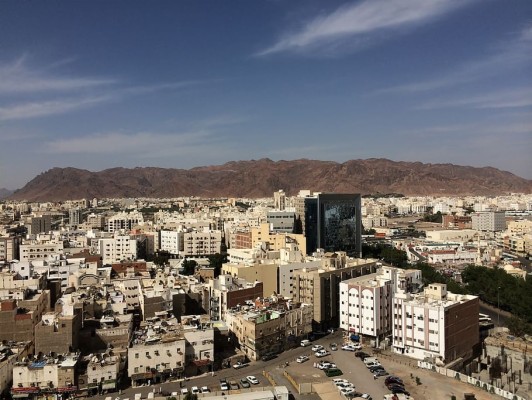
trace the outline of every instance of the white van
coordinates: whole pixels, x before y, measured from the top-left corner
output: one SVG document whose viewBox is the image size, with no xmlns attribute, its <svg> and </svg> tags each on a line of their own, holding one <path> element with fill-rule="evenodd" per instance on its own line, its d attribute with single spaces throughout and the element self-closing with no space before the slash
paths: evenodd
<svg viewBox="0 0 532 400">
<path fill-rule="evenodd" d="M 301 343 L 301 347 L 305 347 L 310 345 L 311 344 L 310 340 L 302 340 Z"/>
</svg>

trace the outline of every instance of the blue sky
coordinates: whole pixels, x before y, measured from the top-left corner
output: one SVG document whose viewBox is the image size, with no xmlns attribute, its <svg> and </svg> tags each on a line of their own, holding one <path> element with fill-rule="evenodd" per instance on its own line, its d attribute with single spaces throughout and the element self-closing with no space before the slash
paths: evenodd
<svg viewBox="0 0 532 400">
<path fill-rule="evenodd" d="M 113 167 L 153 166 L 183 168 L 268 157 L 274 160 L 306 158 L 339 161 L 374 157 L 394 160 L 496 167 L 532 180 L 532 2 L 528 0 L 389 0 L 336 1 L 298 0 L 164 1 L 30 1 L 6 0 L 0 2 L 0 187 L 19 188 L 36 175 L 53 167 L 77 167 L 95 171 Z"/>
</svg>

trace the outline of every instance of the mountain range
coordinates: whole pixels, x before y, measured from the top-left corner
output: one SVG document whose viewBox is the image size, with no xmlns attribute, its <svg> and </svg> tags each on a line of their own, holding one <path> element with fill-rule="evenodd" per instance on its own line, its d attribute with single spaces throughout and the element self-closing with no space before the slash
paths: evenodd
<svg viewBox="0 0 532 400">
<path fill-rule="evenodd" d="M 509 193 L 532 193 L 532 181 L 492 167 L 474 167 L 449 164 L 429 164 L 418 162 L 402 162 L 380 159 L 350 160 L 343 163 L 303 159 L 288 161 L 273 161 L 268 159 L 245 161 L 232 161 L 222 165 L 198 167 L 190 169 L 179 169 L 148 167 L 126 168 L 114 168 L 95 172 L 74 168 L 54 168 L 40 174 L 10 196 L 11 199 L 33 201 L 61 201 L 69 199 L 98 198 L 151 197 L 155 198 L 189 196 L 216 197 L 247 197 L 254 198 L 272 196 L 273 192 L 283 188 L 288 195 L 294 195 L 301 189 L 325 192 L 373 194 L 400 193 L 406 195 L 499 195 Z"/>
</svg>

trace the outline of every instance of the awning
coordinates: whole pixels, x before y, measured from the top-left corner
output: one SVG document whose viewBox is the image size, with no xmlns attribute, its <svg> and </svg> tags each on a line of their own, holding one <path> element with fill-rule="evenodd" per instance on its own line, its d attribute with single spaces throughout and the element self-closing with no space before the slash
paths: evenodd
<svg viewBox="0 0 532 400">
<path fill-rule="evenodd" d="M 192 361 L 192 365 L 193 364 L 199 367 L 202 366 L 210 365 L 211 364 L 211 360 L 209 359 L 203 359 L 201 360 L 196 360 Z"/>
<path fill-rule="evenodd" d="M 19 394 L 14 394 L 10 397 L 15 398 L 25 398 L 29 397 L 29 394 L 25 393 L 17 393 Z"/>
</svg>

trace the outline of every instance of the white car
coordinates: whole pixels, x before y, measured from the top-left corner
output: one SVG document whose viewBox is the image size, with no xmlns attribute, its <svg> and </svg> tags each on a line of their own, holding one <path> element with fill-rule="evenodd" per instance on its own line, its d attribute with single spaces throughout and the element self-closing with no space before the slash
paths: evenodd
<svg viewBox="0 0 532 400">
<path fill-rule="evenodd" d="M 254 384 L 254 385 L 259 384 L 259 380 L 254 376 L 247 376 L 246 379 L 247 379 L 249 383 Z"/>
<path fill-rule="evenodd" d="M 353 384 L 349 382 L 345 383 L 340 383 L 336 384 L 336 385 L 339 390 L 353 388 L 351 389 L 355 389 L 355 388 L 354 384 Z"/>
<path fill-rule="evenodd" d="M 324 349 L 317 351 L 315 354 L 316 357 L 321 358 L 319 357 L 324 357 L 330 355 L 330 352 Z"/>
<path fill-rule="evenodd" d="M 324 349 L 324 346 L 320 345 L 316 345 L 312 346 L 311 350 L 314 352 L 316 352 Z"/>
<path fill-rule="evenodd" d="M 309 360 L 309 357 L 305 355 L 300 355 L 302 356 L 297 357 L 296 361 L 299 363 L 301 363 L 305 362 Z"/>
<path fill-rule="evenodd" d="M 353 388 L 347 387 L 349 388 L 344 388 L 340 389 L 340 392 L 345 395 L 348 395 L 355 392 L 355 389 Z"/>
<path fill-rule="evenodd" d="M 197 386 L 193 386 L 191 389 L 191 393 L 194 394 L 196 394 L 200 392 L 199 388 Z"/>
<path fill-rule="evenodd" d="M 210 389 L 206 386 L 202 386 L 201 389 L 201 393 L 209 393 L 210 391 Z"/>
<path fill-rule="evenodd" d="M 360 396 L 363 399 L 368 400 L 372 400 L 372 397 L 367 393 L 365 393 Z"/>
<path fill-rule="evenodd" d="M 350 382 L 346 379 L 342 378 L 336 378 L 332 380 L 335 384 L 342 383 L 348 383 Z"/>
<path fill-rule="evenodd" d="M 336 364 L 329 362 L 325 361 L 321 361 L 323 362 L 318 363 L 317 368 L 321 370 L 323 370 L 332 368 L 336 368 Z"/>
<path fill-rule="evenodd" d="M 181 394 L 184 395 L 188 394 L 188 390 L 186 387 L 181 389 Z"/>
<path fill-rule="evenodd" d="M 347 344 L 342 346 L 342 350 L 348 351 L 352 351 L 352 352 L 362 349 L 360 348 L 362 347 L 351 344 Z"/>
</svg>

